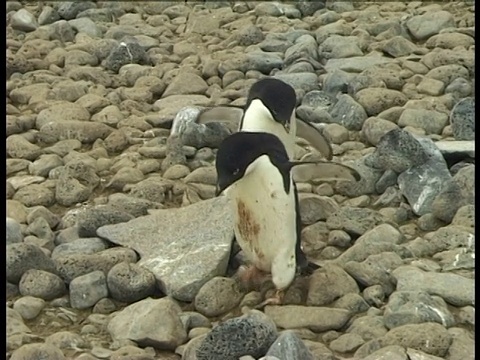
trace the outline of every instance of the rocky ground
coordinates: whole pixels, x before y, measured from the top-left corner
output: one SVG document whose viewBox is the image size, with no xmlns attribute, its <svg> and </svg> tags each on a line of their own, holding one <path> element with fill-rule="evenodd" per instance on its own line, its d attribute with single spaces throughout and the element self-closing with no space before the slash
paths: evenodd
<svg viewBox="0 0 480 360">
<path fill-rule="evenodd" d="M 462 360 L 474 358 L 474 2 L 290 2 L 23 2 L 7 1 L 7 184 L 7 359 L 240 359 L 437 359 Z M 180 123 L 171 137 L 173 118 L 182 118 L 185 106 L 243 105 L 250 85 L 262 76 L 273 75 L 293 85 L 298 97 L 297 117 L 316 123 L 333 144 L 334 160 L 352 166 L 363 176 L 358 183 L 299 183 L 304 249 L 310 259 L 323 266 L 308 278 L 298 277 L 289 289 L 283 306 L 267 306 L 263 311 L 251 310 L 270 290 L 268 282 L 260 288 L 246 289 L 236 280 L 235 271 L 243 257 L 232 241 L 232 221 L 223 198 L 214 198 L 216 146 L 230 132 L 225 124 Z M 308 144 L 299 140 L 298 158 L 315 156 Z"/>
</svg>

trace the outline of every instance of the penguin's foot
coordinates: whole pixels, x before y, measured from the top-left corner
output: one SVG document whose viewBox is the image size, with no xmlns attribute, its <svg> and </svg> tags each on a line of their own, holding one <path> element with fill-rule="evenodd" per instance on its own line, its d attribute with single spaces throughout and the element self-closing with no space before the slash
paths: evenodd
<svg viewBox="0 0 480 360">
<path fill-rule="evenodd" d="M 252 265 L 249 266 L 241 265 L 238 270 L 238 276 L 243 285 L 247 288 L 251 288 L 251 287 L 255 288 L 260 286 L 264 279 L 266 275 L 263 271 L 259 270 L 256 266 Z"/>
<path fill-rule="evenodd" d="M 266 299 L 254 308 L 259 310 L 262 309 L 267 305 L 281 305 L 283 301 L 284 295 L 284 290 L 278 290 L 278 288 L 275 292 L 274 296 L 271 297 Z"/>
</svg>

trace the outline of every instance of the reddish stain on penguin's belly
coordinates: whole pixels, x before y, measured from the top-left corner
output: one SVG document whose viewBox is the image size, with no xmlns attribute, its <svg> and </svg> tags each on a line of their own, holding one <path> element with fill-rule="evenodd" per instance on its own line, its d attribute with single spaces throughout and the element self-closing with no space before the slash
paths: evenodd
<svg viewBox="0 0 480 360">
<path fill-rule="evenodd" d="M 261 227 L 255 220 L 253 213 L 251 212 L 243 201 L 238 201 L 237 204 L 238 220 L 237 224 L 238 230 L 243 240 L 248 243 L 253 252 L 255 252 L 259 259 L 263 258 L 264 256 L 259 243 L 259 236 Z"/>
</svg>

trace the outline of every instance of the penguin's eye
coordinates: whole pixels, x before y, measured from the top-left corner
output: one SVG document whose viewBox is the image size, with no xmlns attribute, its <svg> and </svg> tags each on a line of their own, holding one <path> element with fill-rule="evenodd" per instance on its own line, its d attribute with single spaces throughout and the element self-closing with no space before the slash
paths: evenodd
<svg viewBox="0 0 480 360">
<path fill-rule="evenodd" d="M 239 173 L 239 169 L 237 169 L 239 168 L 235 169 L 232 173 L 234 176 L 238 174 Z"/>
</svg>

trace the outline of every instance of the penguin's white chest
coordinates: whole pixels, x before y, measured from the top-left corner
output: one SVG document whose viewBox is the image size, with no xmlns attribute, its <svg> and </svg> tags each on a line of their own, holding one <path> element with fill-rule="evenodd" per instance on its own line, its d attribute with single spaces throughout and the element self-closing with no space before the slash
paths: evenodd
<svg viewBox="0 0 480 360">
<path fill-rule="evenodd" d="M 260 100 L 257 99 L 253 101 L 245 112 L 242 125 L 241 126 L 240 131 L 255 132 L 266 132 L 277 136 L 285 147 L 290 160 L 293 158 L 295 147 L 296 122 L 293 114 L 289 124 L 289 133 L 283 125 L 275 121 L 270 113 Z"/>
<path fill-rule="evenodd" d="M 235 233 L 237 241 L 247 257 L 257 268 L 266 272 L 272 272 L 272 266 L 275 262 L 284 264 L 284 266 L 295 265 L 296 224 L 294 190 L 291 182 L 288 195 L 285 191 L 282 177 L 276 167 L 262 157 L 257 162 L 255 170 L 238 181 L 228 190 L 227 195 L 231 198 L 235 217 Z"/>
</svg>

